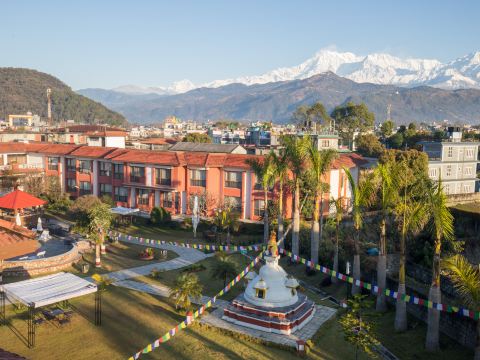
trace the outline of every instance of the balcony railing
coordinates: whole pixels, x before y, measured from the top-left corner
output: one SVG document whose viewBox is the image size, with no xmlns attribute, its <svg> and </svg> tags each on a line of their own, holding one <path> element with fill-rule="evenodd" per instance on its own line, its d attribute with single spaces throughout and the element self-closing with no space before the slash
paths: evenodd
<svg viewBox="0 0 480 360">
<path fill-rule="evenodd" d="M 89 168 L 79 168 L 79 171 L 80 173 L 89 174 L 91 173 L 91 169 Z"/>
<path fill-rule="evenodd" d="M 156 184 L 159 185 L 167 186 L 171 186 L 171 179 L 169 178 L 156 178 Z"/>
<path fill-rule="evenodd" d="M 226 180 L 225 183 L 225 187 L 232 188 L 236 188 L 240 189 L 242 184 L 242 182 L 240 181 L 230 181 Z"/>
<path fill-rule="evenodd" d="M 92 194 L 92 190 L 90 189 L 80 189 L 79 192 L 80 196 L 87 195 L 88 195 Z"/>
<path fill-rule="evenodd" d="M 11 170 L 17 168 L 21 170 L 36 169 L 42 169 L 44 168 L 43 164 L 22 164 L 14 165 L 8 164 L 10 165 L 0 165 L 0 171 L 9 170 Z"/>
<path fill-rule="evenodd" d="M 130 175 L 130 182 L 135 183 L 145 183 L 145 177 L 136 176 L 132 175 Z"/>
<path fill-rule="evenodd" d="M 122 173 L 114 173 L 113 175 L 114 179 L 122 180 L 124 178 L 124 174 Z"/>
<path fill-rule="evenodd" d="M 190 186 L 205 187 L 206 187 L 206 180 L 190 179 Z"/>
<path fill-rule="evenodd" d="M 128 196 L 116 195 L 115 196 L 115 201 L 122 202 L 127 202 L 128 200 Z"/>
</svg>

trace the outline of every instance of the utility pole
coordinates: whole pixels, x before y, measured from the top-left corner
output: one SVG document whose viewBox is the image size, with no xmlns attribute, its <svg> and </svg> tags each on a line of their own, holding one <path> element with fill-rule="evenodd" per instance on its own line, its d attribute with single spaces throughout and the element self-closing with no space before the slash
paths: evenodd
<svg viewBox="0 0 480 360">
<path fill-rule="evenodd" d="M 49 127 L 52 126 L 52 121 L 51 96 L 51 89 L 49 88 L 47 88 L 47 124 Z"/>
</svg>

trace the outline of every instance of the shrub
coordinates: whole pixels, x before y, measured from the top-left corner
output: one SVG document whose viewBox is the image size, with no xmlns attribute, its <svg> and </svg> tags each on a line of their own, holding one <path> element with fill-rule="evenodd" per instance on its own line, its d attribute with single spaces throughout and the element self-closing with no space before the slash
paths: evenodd
<svg viewBox="0 0 480 360">
<path fill-rule="evenodd" d="M 151 212 L 150 215 L 150 222 L 155 225 L 163 225 L 169 223 L 171 220 L 171 216 L 170 212 L 166 210 L 162 207 L 154 207 Z"/>
</svg>

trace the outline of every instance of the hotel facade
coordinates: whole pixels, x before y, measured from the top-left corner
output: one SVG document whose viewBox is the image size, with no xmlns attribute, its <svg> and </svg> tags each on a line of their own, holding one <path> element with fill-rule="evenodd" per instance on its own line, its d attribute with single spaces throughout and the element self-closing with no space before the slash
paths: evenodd
<svg viewBox="0 0 480 360">
<path fill-rule="evenodd" d="M 109 195 L 118 206 L 137 208 L 148 213 L 155 206 L 163 207 L 174 215 L 191 214 L 192 199 L 196 195 L 205 195 L 208 215 L 220 204 L 228 202 L 241 214 L 241 219 L 250 220 L 259 220 L 263 214 L 264 204 L 264 193 L 246 159 L 261 156 L 229 153 L 212 153 L 173 151 L 155 151 L 62 144 L 30 143 L 0 143 L 0 173 L 14 173 L 20 176 L 28 174 L 52 176 L 58 177 L 61 188 L 73 198 L 89 194 L 100 196 Z M 365 162 L 358 154 L 340 154 L 323 180 L 330 184 L 330 190 L 324 199 L 325 213 L 329 211 L 329 199 L 343 197 L 347 203 L 352 194 L 343 168 L 349 168 L 354 177 L 358 179 L 359 167 Z M 291 217 L 292 195 L 286 190 L 285 199 L 285 217 Z M 278 192 L 269 192 L 271 198 Z"/>
</svg>

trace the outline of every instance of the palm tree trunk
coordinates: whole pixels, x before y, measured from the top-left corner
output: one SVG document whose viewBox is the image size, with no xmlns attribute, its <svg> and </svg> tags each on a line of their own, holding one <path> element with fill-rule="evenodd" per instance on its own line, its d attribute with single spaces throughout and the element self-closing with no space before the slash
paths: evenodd
<svg viewBox="0 0 480 360">
<path fill-rule="evenodd" d="M 100 230 L 100 245 L 101 253 L 102 255 L 106 255 L 106 254 L 105 237 L 103 231 L 104 230 Z"/>
<path fill-rule="evenodd" d="M 387 309 L 386 300 L 384 291 L 386 287 L 386 264 L 387 260 L 386 255 L 386 219 L 384 215 L 381 222 L 381 227 L 380 246 L 377 264 L 377 284 L 381 291 L 377 294 L 376 307 L 376 312 L 385 312 Z"/>
<path fill-rule="evenodd" d="M 360 250 L 359 237 L 360 229 L 356 227 L 356 231 L 354 243 L 355 251 L 353 263 L 353 275 L 354 281 L 352 285 L 352 292 L 351 290 L 352 295 L 355 295 L 360 293 L 361 291 L 360 287 L 355 285 L 355 280 L 360 280 L 361 276 L 360 263 Z"/>
<path fill-rule="evenodd" d="M 100 245 L 98 242 L 95 246 L 95 266 L 97 267 L 101 267 L 101 262 L 100 253 L 101 255 Z"/>
<path fill-rule="evenodd" d="M 333 269 L 337 274 L 338 272 L 338 267 L 339 247 L 339 224 L 337 221 L 336 226 L 336 235 L 334 255 L 333 265 Z M 336 276 L 331 279 L 334 284 L 338 282 L 338 278 Z"/>
<path fill-rule="evenodd" d="M 435 242 L 434 249 L 433 267 L 432 284 L 429 291 L 429 301 L 437 303 L 441 303 L 440 276 L 440 266 L 441 244 L 441 240 L 437 238 Z M 439 337 L 440 317 L 440 313 L 437 309 L 429 308 L 428 311 L 428 324 L 425 348 L 429 351 L 435 351 L 439 350 Z"/>
<path fill-rule="evenodd" d="M 405 250 L 406 252 L 405 243 L 405 234 L 402 234 L 400 242 L 400 258 L 399 275 L 398 294 L 398 298 L 396 303 L 395 326 L 396 331 L 407 331 L 407 321 L 406 302 L 401 300 L 402 295 L 406 293 L 405 269 L 406 263 L 406 259 Z"/>
<path fill-rule="evenodd" d="M 311 236 L 311 260 L 313 263 L 318 264 L 319 240 L 320 242 L 319 225 L 319 220 L 320 206 L 319 202 L 320 196 L 319 191 L 316 191 L 314 202 L 314 212 L 312 221 Z"/>
<path fill-rule="evenodd" d="M 480 320 L 477 320 L 476 333 L 476 343 L 474 356 L 474 360 L 480 360 Z"/>
<path fill-rule="evenodd" d="M 268 211 L 268 190 L 264 190 L 264 235 L 264 244 L 267 244 L 269 239 L 269 230 Z"/>
<path fill-rule="evenodd" d="M 319 237 L 319 241 L 322 241 L 323 237 L 323 228 L 324 216 L 323 211 L 324 213 L 323 196 L 323 190 L 320 195 L 320 209 L 319 213 L 320 225 Z"/>
<path fill-rule="evenodd" d="M 292 254 L 299 256 L 299 241 L 300 221 L 300 208 L 299 210 L 300 202 L 300 192 L 298 179 L 296 179 L 294 199 L 294 207 L 292 233 Z"/>
<path fill-rule="evenodd" d="M 277 237 L 277 241 L 281 239 L 282 239 L 284 233 L 283 212 L 283 185 L 281 181 L 280 184 L 279 189 L 279 193 L 278 208 L 279 206 L 278 213 L 278 226 Z"/>
</svg>

